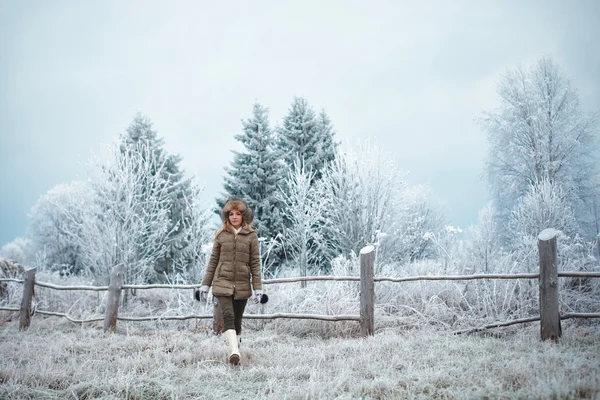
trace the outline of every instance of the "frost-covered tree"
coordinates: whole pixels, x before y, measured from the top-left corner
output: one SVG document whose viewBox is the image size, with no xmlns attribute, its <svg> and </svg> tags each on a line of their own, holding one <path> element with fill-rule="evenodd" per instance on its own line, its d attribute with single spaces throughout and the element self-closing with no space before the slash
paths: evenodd
<svg viewBox="0 0 600 400">
<path fill-rule="evenodd" d="M 152 282 L 173 278 L 175 274 L 193 275 L 204 262 L 203 246 L 209 241 L 210 219 L 207 209 L 198 202 L 202 188 L 189 179 L 185 179 L 179 165 L 181 158 L 167 153 L 164 149 L 164 140 L 153 130 L 151 121 L 139 113 L 128 128 L 109 148 L 109 160 L 103 162 L 94 157 L 89 163 L 90 175 L 86 181 L 57 186 L 40 199 L 32 211 L 28 236 L 34 256 L 42 255 L 48 266 L 69 273 L 91 273 L 99 282 L 108 279 L 110 271 L 117 264 L 125 264 L 127 283 Z"/>
<path fill-rule="evenodd" d="M 201 194 L 204 189 L 198 184 L 192 181 L 190 185 L 190 194 L 182 199 L 185 203 L 189 218 L 183 219 L 183 230 L 185 234 L 184 240 L 185 246 L 178 251 L 178 258 L 174 259 L 177 265 L 178 260 L 185 260 L 189 267 L 185 269 L 187 277 L 193 282 L 198 282 L 202 278 L 201 273 L 207 264 L 209 254 L 206 249 L 212 247 L 207 245 L 213 242 L 214 234 L 216 229 L 211 222 L 211 210 L 201 199 Z"/>
<path fill-rule="evenodd" d="M 492 203 L 488 203 L 479 211 L 477 224 L 468 229 L 467 250 L 468 256 L 466 259 L 467 267 L 471 273 L 480 272 L 488 273 L 497 272 L 494 268 L 493 264 L 499 251 L 498 230 Z"/>
<path fill-rule="evenodd" d="M 512 237 L 511 248 L 532 255 L 523 262 L 529 272 L 537 270 L 538 266 L 537 252 L 531 252 L 526 250 L 536 248 L 538 233 L 547 228 L 554 228 L 560 231 L 559 250 L 561 259 L 573 259 L 584 260 L 589 253 L 578 233 L 579 229 L 578 224 L 572 205 L 566 192 L 556 183 L 543 180 L 536 184 L 532 184 L 525 196 L 521 198 L 512 212 L 508 224 L 509 228 L 514 233 Z"/>
<path fill-rule="evenodd" d="M 364 245 L 373 244 L 378 247 L 378 259 L 382 261 L 392 260 L 403 261 L 425 257 L 432 245 L 424 236 L 427 232 L 436 231 L 442 227 L 442 214 L 431 204 L 428 191 L 424 188 L 408 188 L 404 174 L 390 156 L 376 146 L 366 146 L 358 152 L 349 151 L 338 156 L 324 171 L 322 179 L 318 182 L 319 190 L 326 202 L 327 216 L 325 230 L 326 236 L 331 238 L 330 258 L 340 255 L 347 256 L 358 253 Z"/>
<path fill-rule="evenodd" d="M 104 163 L 95 158 L 89 162 L 90 176 L 81 190 L 71 192 L 68 204 L 55 197 L 48 198 L 48 203 L 65 223 L 61 227 L 69 243 L 76 248 L 81 268 L 91 273 L 100 282 L 106 281 L 114 265 L 124 264 L 126 273 L 125 281 L 129 283 L 152 282 L 158 280 L 167 273 L 180 272 L 185 270 L 157 271 L 156 266 L 173 247 L 173 242 L 186 242 L 187 246 L 178 248 L 180 259 L 185 259 L 187 268 L 197 267 L 201 245 L 197 242 L 208 238 L 202 234 L 202 229 L 207 229 L 208 215 L 203 214 L 196 202 L 198 188 L 190 185 L 190 191 L 183 196 L 190 218 L 183 218 L 179 224 L 173 224 L 171 217 L 173 194 L 179 182 L 169 179 L 169 157 L 157 155 L 150 141 L 139 141 L 133 146 L 126 146 L 121 136 L 110 148 L 110 159 Z M 180 241 L 178 231 L 185 232 L 186 236 Z"/>
<path fill-rule="evenodd" d="M 73 182 L 69 184 L 60 184 L 55 186 L 39 199 L 30 212 L 27 237 L 31 244 L 29 251 L 29 259 L 41 258 L 45 260 L 45 265 L 52 270 L 67 274 L 78 274 L 84 271 L 78 244 L 72 240 L 72 236 L 80 233 L 81 224 L 87 205 L 93 202 L 83 182 Z"/>
<path fill-rule="evenodd" d="M 322 247 L 328 246 L 328 240 L 322 229 L 328 216 L 324 208 L 323 198 L 312 182 L 314 178 L 314 171 L 308 169 L 298 160 L 289 171 L 286 180 L 282 183 L 285 187 L 278 192 L 277 196 L 286 212 L 283 216 L 286 223 L 283 233 L 283 248 L 289 263 L 298 267 L 302 275 L 306 277 L 309 266 L 313 266 L 323 252 Z"/>
<path fill-rule="evenodd" d="M 562 232 L 569 237 L 573 237 L 577 235 L 579 230 L 572 206 L 565 191 L 557 184 L 544 179 L 538 183 L 530 185 L 528 192 L 521 198 L 511 213 L 508 223 L 509 228 L 514 234 L 513 239 L 518 243 L 525 238 L 535 239 L 541 231 L 547 228 L 554 228 Z"/>
<path fill-rule="evenodd" d="M 245 199 L 254 212 L 254 223 L 260 238 L 275 238 L 282 230 L 282 223 L 277 199 L 275 197 L 278 185 L 284 178 L 284 167 L 274 141 L 274 134 L 270 127 L 268 113 L 269 109 L 257 103 L 253 107 L 252 117 L 242 121 L 243 132 L 234 138 L 244 145 L 245 150 L 241 152 L 234 151 L 234 157 L 230 167 L 226 169 L 227 174 L 224 180 L 225 195 L 217 201 L 220 209 L 229 196 L 240 196 Z"/>
<path fill-rule="evenodd" d="M 390 257 L 396 260 L 412 261 L 439 257 L 443 259 L 446 269 L 451 260 L 452 247 L 449 242 L 455 240 L 457 228 L 445 225 L 446 218 L 444 209 L 433 197 L 430 187 L 423 185 L 418 185 L 413 187 L 406 187 L 401 194 L 400 205 L 397 210 L 397 219 L 388 229 L 389 234 L 392 235 L 393 240 L 389 240 L 383 243 L 383 248 Z"/>
<path fill-rule="evenodd" d="M 595 180 L 592 184 L 597 188 L 598 188 L 597 192 L 593 194 L 591 200 L 588 204 L 589 214 L 589 225 L 591 233 L 595 235 L 595 239 L 596 255 L 600 260 L 600 174 L 596 174 Z"/>
<path fill-rule="evenodd" d="M 529 189 L 525 195 L 519 199 L 517 206 L 513 209 L 509 223 L 510 230 L 515 233 L 515 236 L 528 237 L 537 237 L 541 231 L 547 228 L 554 228 L 559 230 L 569 236 L 573 236 L 577 235 L 578 231 L 577 221 L 567 194 L 557 183 L 553 183 L 544 179 L 536 184 L 530 185 Z"/>
<path fill-rule="evenodd" d="M 386 161 L 372 157 L 358 158 L 352 151 L 339 155 L 336 159 L 325 171 L 320 184 L 330 210 L 327 229 L 334 241 L 334 255 L 343 255 L 358 254 L 361 248 L 368 244 L 376 243 L 388 234 L 385 224 L 386 215 L 394 208 L 399 197 L 395 195 L 394 191 L 403 190 L 405 182 L 400 171 L 391 164 L 383 165 Z M 397 177 L 393 185 L 390 181 Z M 358 156 L 366 154 L 361 152 Z"/>
<path fill-rule="evenodd" d="M 138 153 L 148 166 L 149 178 L 154 179 L 152 175 L 160 174 L 160 178 L 170 183 L 170 203 L 167 208 L 168 218 L 170 222 L 168 244 L 162 257 L 158 258 L 154 266 L 158 276 L 177 271 L 186 271 L 194 266 L 195 260 L 189 257 L 190 253 L 189 249 L 192 244 L 187 228 L 192 224 L 193 212 L 190 207 L 189 200 L 192 196 L 191 180 L 184 177 L 184 171 L 180 168 L 181 156 L 170 154 L 164 149 L 164 139 L 158 135 L 150 119 L 139 112 L 125 132 L 121 137 L 120 149 L 124 154 L 132 152 Z"/>
<path fill-rule="evenodd" d="M 199 203 L 201 187 L 191 183 L 189 194 L 183 197 L 190 218 L 184 218 L 178 228 L 187 235 L 178 243 L 186 243 L 186 247 L 179 247 L 171 271 L 157 270 L 156 266 L 165 256 L 178 236 L 173 234 L 175 229 L 170 218 L 175 183 L 165 178 L 166 158 L 156 157 L 149 143 L 141 142 L 124 152 L 122 137 L 109 148 L 109 161 L 103 161 L 93 158 L 88 164 L 90 175 L 86 181 L 56 186 L 40 199 L 32 211 L 28 235 L 35 256 L 44 260 L 52 269 L 75 274 L 89 273 L 100 283 L 106 283 L 111 269 L 120 263 L 125 266 L 127 283 L 153 282 L 173 278 L 173 273 L 186 273 L 186 277 L 193 275 L 204 262 L 203 246 L 210 241 L 208 209 Z"/>
<path fill-rule="evenodd" d="M 321 155 L 322 163 L 320 167 L 315 170 L 316 177 L 318 180 L 321 176 L 321 170 L 335 159 L 338 149 L 338 143 L 334 140 L 335 132 L 334 127 L 330 118 L 323 108 L 317 116 L 317 127 L 319 138 L 320 136 L 318 150 Z"/>
<path fill-rule="evenodd" d="M 66 232 L 71 242 L 79 248 L 79 255 L 83 264 L 99 281 L 107 281 L 111 270 L 115 265 L 124 264 L 126 273 L 125 281 L 129 283 L 140 283 L 155 280 L 154 264 L 165 254 L 169 246 L 173 231 L 169 215 L 173 183 L 163 178 L 162 172 L 165 167 L 165 162 L 158 164 L 147 162 L 148 156 L 153 157 L 153 151 L 148 144 L 140 144 L 140 149 L 124 152 L 120 150 L 123 143 L 119 142 L 110 149 L 111 160 L 104 162 L 94 159 L 90 162 L 90 177 L 86 184 L 87 192 L 81 192 L 78 202 L 86 202 L 85 211 L 65 209 L 60 203 L 54 203 L 70 221 L 69 227 L 77 227 Z"/>
<path fill-rule="evenodd" d="M 335 133 L 331 122 L 324 110 L 317 116 L 313 108 L 308 104 L 307 100 L 301 97 L 295 97 L 278 130 L 278 139 L 277 143 L 286 165 L 291 166 L 299 159 L 304 163 L 304 167 L 314 172 L 314 179 L 319 180 L 322 170 L 328 163 L 334 160 L 338 146 L 333 137 Z"/>
<path fill-rule="evenodd" d="M 17 262 L 22 265 L 28 265 L 34 261 L 29 255 L 31 251 L 31 243 L 29 239 L 21 237 L 17 237 L 12 241 L 3 245 L 0 249 L 0 258 L 18 261 Z"/>
<path fill-rule="evenodd" d="M 544 56 L 529 68 L 517 67 L 506 71 L 499 84 L 498 91 L 502 104 L 500 108 L 485 115 L 481 122 L 488 135 L 490 145 L 486 168 L 495 208 L 498 212 L 497 221 L 506 221 L 517 205 L 530 189 L 544 180 L 551 184 L 560 186 L 576 213 L 579 229 L 590 231 L 586 225 L 590 219 L 588 203 L 597 190 L 591 182 L 597 164 L 596 155 L 598 132 L 596 120 L 582 111 L 576 89 L 550 56 Z M 504 238 L 508 240 L 508 232 L 506 224 L 500 224 Z"/>
</svg>

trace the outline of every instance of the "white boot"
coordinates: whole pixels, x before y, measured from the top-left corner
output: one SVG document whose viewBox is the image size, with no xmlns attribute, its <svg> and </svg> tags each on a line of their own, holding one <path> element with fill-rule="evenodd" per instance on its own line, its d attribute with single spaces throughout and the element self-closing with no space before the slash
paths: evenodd
<svg viewBox="0 0 600 400">
<path fill-rule="evenodd" d="M 235 329 L 228 329 L 223 334 L 227 340 L 228 348 L 228 358 L 230 363 L 234 365 L 238 364 L 240 360 L 240 356 L 237 337 Z"/>
</svg>

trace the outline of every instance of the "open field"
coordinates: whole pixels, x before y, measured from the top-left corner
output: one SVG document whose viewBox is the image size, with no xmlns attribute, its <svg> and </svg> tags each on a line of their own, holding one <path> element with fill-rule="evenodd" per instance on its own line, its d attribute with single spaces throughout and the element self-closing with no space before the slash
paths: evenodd
<svg viewBox="0 0 600 400">
<path fill-rule="evenodd" d="M 442 399 L 531 399 L 600 399 L 600 328 L 597 323 L 563 322 L 563 337 L 558 344 L 539 341 L 539 323 L 495 331 L 493 335 L 452 335 L 446 331 L 422 326 L 418 329 L 383 328 L 367 339 L 346 335 L 289 334 L 297 322 L 290 321 L 267 325 L 261 330 L 246 328 L 242 345 L 242 364 L 235 368 L 225 362 L 226 346 L 222 337 L 214 336 L 208 328 L 208 321 L 167 326 L 148 323 L 120 324 L 117 334 L 104 333 L 100 326 L 73 324 L 62 319 L 38 317 L 27 331 L 19 332 L 15 320 L 0 324 L 0 399 L 222 399 L 226 398 L 309 399 L 385 399 L 389 398 Z"/>
<path fill-rule="evenodd" d="M 359 324 L 354 321 L 333 322 L 295 319 L 258 320 L 245 318 L 242 348 L 242 365 L 230 367 L 225 360 L 226 346 L 223 339 L 212 334 L 212 319 L 176 321 L 134 322 L 118 321 L 116 334 L 104 333 L 101 322 L 78 324 L 59 317 L 46 317 L 36 312 L 27 331 L 18 331 L 18 312 L 0 312 L 0 399 L 257 399 L 600 399 L 600 320 L 569 319 L 562 321 L 563 335 L 558 344 L 540 341 L 539 321 L 467 335 L 451 335 L 455 331 L 532 316 L 539 312 L 537 283 L 528 281 L 481 281 L 468 283 L 440 282 L 381 283 L 377 285 L 375 312 L 375 335 L 364 339 L 359 337 Z M 270 300 L 266 306 L 249 304 L 245 313 L 293 313 L 331 315 L 359 313 L 358 283 L 341 282 L 314 282 L 303 289 L 298 285 L 275 284 L 269 287 Z M 119 311 L 121 316 L 155 316 L 210 315 L 213 309 L 210 302 L 195 302 L 191 290 L 154 289 L 136 292 Z M 98 318 L 104 315 L 107 294 L 87 291 L 58 291 L 38 286 L 36 293 L 36 309 L 63 312 L 76 319 Z M 567 282 L 562 281 L 561 308 L 564 312 L 593 312 L 598 306 L 598 287 L 595 280 L 589 290 L 568 289 Z M 21 284 L 9 283 L 5 305 L 18 308 L 22 290 Z M 40 274 L 40 280 L 73 285 L 90 285 L 81 278 L 60 281 L 49 275 Z M 420 276 L 429 271 L 413 271 Z"/>
</svg>

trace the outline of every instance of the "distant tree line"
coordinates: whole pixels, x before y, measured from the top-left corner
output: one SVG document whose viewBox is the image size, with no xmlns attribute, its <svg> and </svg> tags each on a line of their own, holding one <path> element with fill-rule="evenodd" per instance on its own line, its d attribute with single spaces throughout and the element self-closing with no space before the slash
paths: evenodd
<svg viewBox="0 0 600 400">
<path fill-rule="evenodd" d="M 243 196 L 254 211 L 259 236 L 264 240 L 263 263 L 267 274 L 274 274 L 282 268 L 296 268 L 306 275 L 310 269 L 316 273 L 329 271 L 331 261 L 336 257 L 353 257 L 366 244 L 377 244 L 380 259 L 405 261 L 431 255 L 432 244 L 422 238 L 427 231 L 440 229 L 444 220 L 442 210 L 430 200 L 429 192 L 424 188 L 408 188 L 403 175 L 396 163 L 375 146 L 366 146 L 357 153 L 340 151 L 332 121 L 324 109 L 317 113 L 303 97 L 295 97 L 280 125 L 271 130 L 267 108 L 260 104 L 254 104 L 251 118 L 242 121 L 242 134 L 234 137 L 244 145 L 244 152 L 234 152 L 234 157 L 225 177 L 224 194 L 216 201 L 219 209 L 229 196 Z"/>
<path fill-rule="evenodd" d="M 1 253 L 24 263 L 43 265 L 64 274 L 90 274 L 100 281 L 106 281 L 113 265 L 125 264 L 128 282 L 153 282 L 169 280 L 198 280 L 203 271 L 214 233 L 214 215 L 230 196 L 243 196 L 254 211 L 265 275 L 272 276 L 291 270 L 301 274 L 330 272 L 331 266 L 355 262 L 359 249 L 368 244 L 376 245 L 377 266 L 392 266 L 399 274 L 408 264 L 425 259 L 439 263 L 440 272 L 497 272 L 534 270 L 536 263 L 535 242 L 540 231 L 551 226 L 561 232 L 559 253 L 569 269 L 592 269 L 600 246 L 600 217 L 599 128 L 597 114 L 582 111 L 577 91 L 551 57 L 545 56 L 529 67 L 508 68 L 497 85 L 501 106 L 477 119 L 488 138 L 489 147 L 485 170 L 492 201 L 480 210 L 478 223 L 465 230 L 447 225 L 446 211 L 426 186 L 409 187 L 397 158 L 367 141 L 356 148 L 341 149 L 332 121 L 324 109 L 317 113 L 304 97 L 295 97 L 282 120 L 274 126 L 269 119 L 269 108 L 256 102 L 249 117 L 241 121 L 241 131 L 234 138 L 243 145 L 243 151 L 235 151 L 223 178 L 223 190 L 213 206 L 200 204 L 201 188 L 180 169 L 181 157 L 166 153 L 163 142 L 147 117 L 140 114 L 110 148 L 108 161 L 89 160 L 89 179 L 55 186 L 33 206 L 28 235 L 4 246 Z"/>
<path fill-rule="evenodd" d="M 208 230 L 210 215 L 201 205 L 199 197 L 201 188 L 190 179 L 184 177 L 179 165 L 181 157 L 168 154 L 164 149 L 164 142 L 153 129 L 151 121 L 145 116 L 137 114 L 125 133 L 119 136 L 108 148 L 109 160 L 102 161 L 94 157 L 86 165 L 89 176 L 87 180 L 57 185 L 42 197 L 32 209 L 24 256 L 29 262 L 46 266 L 62 274 L 89 274 L 102 283 L 108 282 L 110 269 L 119 264 L 124 264 L 128 282 L 157 282 L 183 276 L 204 263 L 203 245 L 210 240 Z"/>
</svg>

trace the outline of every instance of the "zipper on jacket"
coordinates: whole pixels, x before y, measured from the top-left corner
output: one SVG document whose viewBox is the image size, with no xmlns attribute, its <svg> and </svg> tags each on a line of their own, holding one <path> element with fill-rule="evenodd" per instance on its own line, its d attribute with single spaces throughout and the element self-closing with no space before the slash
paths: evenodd
<svg viewBox="0 0 600 400">
<path fill-rule="evenodd" d="M 234 269 L 233 282 L 233 297 L 235 300 L 235 289 L 236 279 L 237 269 L 236 262 L 237 242 L 237 235 L 238 234 L 234 233 L 234 239 L 233 258 L 233 265 Z"/>
</svg>

